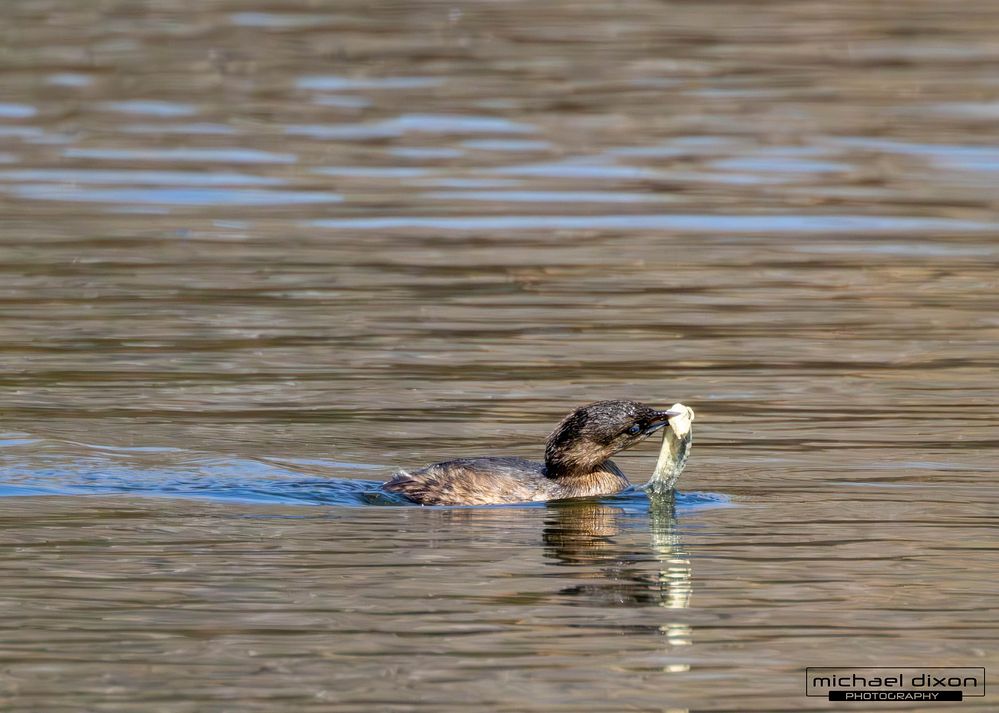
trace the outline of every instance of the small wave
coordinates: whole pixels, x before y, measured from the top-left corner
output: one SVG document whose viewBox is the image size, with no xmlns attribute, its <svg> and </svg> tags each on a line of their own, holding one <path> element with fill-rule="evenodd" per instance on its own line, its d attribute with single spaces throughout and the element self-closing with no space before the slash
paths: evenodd
<svg viewBox="0 0 999 713">
<path fill-rule="evenodd" d="M 112 462 L 98 463 L 88 460 L 75 466 L 22 468 L 5 467 L 0 475 L 0 497 L 128 495 L 142 497 L 190 498 L 239 503 L 316 506 L 404 506 L 413 504 L 397 496 L 382 491 L 382 481 L 339 477 L 319 477 L 251 460 L 202 462 L 185 471 L 176 468 L 137 470 Z M 676 508 L 686 511 L 730 505 L 728 497 L 714 493 L 678 492 L 675 500 Z M 601 500 L 627 512 L 636 514 L 647 510 L 649 501 L 644 492 L 635 489 Z M 525 503 L 492 507 L 543 507 L 545 503 Z"/>
</svg>

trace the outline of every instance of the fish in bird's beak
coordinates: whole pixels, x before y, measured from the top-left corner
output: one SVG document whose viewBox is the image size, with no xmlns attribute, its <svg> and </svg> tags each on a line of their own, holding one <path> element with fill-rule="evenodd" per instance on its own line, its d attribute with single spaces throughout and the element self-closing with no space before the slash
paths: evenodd
<svg viewBox="0 0 999 713">
<path fill-rule="evenodd" d="M 684 414 L 685 411 L 677 409 L 668 410 L 657 412 L 653 419 L 650 420 L 643 432 L 646 435 L 650 435 L 667 426 L 670 419 Z"/>
</svg>

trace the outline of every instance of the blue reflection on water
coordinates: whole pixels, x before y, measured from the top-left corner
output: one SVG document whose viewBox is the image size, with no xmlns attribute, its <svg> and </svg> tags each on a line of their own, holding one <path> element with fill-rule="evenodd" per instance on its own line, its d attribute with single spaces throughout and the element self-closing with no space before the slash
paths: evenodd
<svg viewBox="0 0 999 713">
<path fill-rule="evenodd" d="M 383 89 L 410 89 L 431 87 L 442 84 L 443 80 L 435 77 L 420 76 L 371 77 L 318 75 L 301 77 L 296 82 L 296 86 L 300 89 L 310 90 L 333 91 Z"/>
<path fill-rule="evenodd" d="M 129 114 L 139 114 L 163 117 L 176 117 L 191 116 L 197 113 L 197 108 L 193 105 L 181 103 L 149 100 L 129 100 L 127 101 L 120 101 L 102 102 L 96 105 L 98 109 Z"/>
<path fill-rule="evenodd" d="M 110 452 L 107 458 L 87 456 L 74 459 L 68 455 L 48 456 L 39 459 L 53 464 L 20 467 L 15 464 L 0 468 L 0 497 L 47 496 L 92 496 L 125 495 L 144 497 L 193 498 L 216 501 L 257 504 L 323 506 L 412 505 L 407 500 L 381 491 L 382 481 L 350 478 L 320 477 L 278 464 L 246 459 L 203 459 L 161 468 L 141 468 L 119 461 L 126 453 Z M 676 506 L 683 511 L 728 505 L 731 501 L 723 495 L 693 492 L 676 494 Z M 649 501 L 644 492 L 636 488 L 601 500 L 628 513 L 638 514 L 647 511 Z M 384 470 L 375 465 L 310 460 L 302 464 L 333 470 Z M 493 507 L 543 507 L 545 503 L 530 503 L 521 505 Z M 22 445 L 13 439 L 7 445 Z M 149 454 L 148 450 L 140 449 L 139 454 Z"/>
<path fill-rule="evenodd" d="M 194 188 L 127 188 L 121 187 L 102 189 L 60 184 L 30 184 L 6 187 L 0 186 L 1 191 L 26 199 L 122 204 L 127 203 L 174 205 L 206 205 L 263 206 L 342 202 L 343 197 L 337 194 L 321 192 L 198 187 Z"/>
<path fill-rule="evenodd" d="M 22 104 L 10 103 L 0 103 L 0 117 L 18 119 L 31 117 L 37 115 L 37 110 L 34 106 Z"/>
<path fill-rule="evenodd" d="M 977 232 L 996 230 L 995 222 L 941 218 L 922 218 L 902 216 L 830 215 L 706 215 L 684 214 L 620 214 L 616 215 L 515 215 L 450 217 L 398 216 L 320 219 L 306 222 L 313 227 L 336 229 L 367 230 L 406 229 L 471 230 L 672 230 L 678 231 L 748 233 L 785 232 L 814 233 L 889 232 L 924 232 L 947 231 Z"/>
</svg>

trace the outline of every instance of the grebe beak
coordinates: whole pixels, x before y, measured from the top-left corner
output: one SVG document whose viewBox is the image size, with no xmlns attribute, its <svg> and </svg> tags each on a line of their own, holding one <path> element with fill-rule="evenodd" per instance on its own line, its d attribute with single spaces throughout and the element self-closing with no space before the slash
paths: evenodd
<svg viewBox="0 0 999 713">
<path fill-rule="evenodd" d="M 650 435 L 663 428 L 668 425 L 669 419 L 684 414 L 679 410 L 667 410 L 658 412 L 643 432 L 646 435 Z"/>
</svg>

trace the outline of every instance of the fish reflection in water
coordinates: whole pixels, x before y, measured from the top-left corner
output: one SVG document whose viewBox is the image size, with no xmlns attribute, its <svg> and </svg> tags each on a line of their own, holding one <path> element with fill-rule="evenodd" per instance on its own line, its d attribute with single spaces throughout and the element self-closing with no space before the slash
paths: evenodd
<svg viewBox="0 0 999 713">
<path fill-rule="evenodd" d="M 731 505 L 725 497 L 709 493 L 674 493 L 646 498 L 642 493 L 634 492 L 604 500 L 563 500 L 544 504 L 540 532 L 534 529 L 531 514 L 541 509 L 537 505 L 523 506 L 435 508 L 422 509 L 444 533 L 460 530 L 475 540 L 509 543 L 512 536 L 521 548 L 540 541 L 548 566 L 563 568 L 555 577 L 577 582 L 549 592 L 509 592 L 488 601 L 498 604 L 513 601 L 555 600 L 563 604 L 597 609 L 657 607 L 666 610 L 682 610 L 690 607 L 693 589 L 691 558 L 683 543 L 677 512 Z M 622 627 L 633 633 L 663 637 L 667 646 L 682 646 L 692 643 L 691 625 L 679 616 L 652 616 L 640 624 L 627 624 Z M 587 621 L 568 625 L 589 628 L 621 628 L 620 624 Z M 670 667 L 686 665 L 673 662 Z"/>
<path fill-rule="evenodd" d="M 650 552 L 659 565 L 658 570 L 652 573 L 641 566 L 644 559 L 614 543 L 614 537 L 622 533 L 631 518 L 625 509 L 598 502 L 586 501 L 551 504 L 543 535 L 547 555 L 562 565 L 575 566 L 596 565 L 599 569 L 586 575 L 592 582 L 562 589 L 559 595 L 578 598 L 581 604 L 592 606 L 642 607 L 655 606 L 670 609 L 685 609 L 689 607 L 692 593 L 692 577 L 690 557 L 684 548 L 678 528 L 675 494 L 649 497 Z M 690 644 L 690 627 L 687 623 L 671 622 L 658 627 L 672 645 Z"/>
</svg>

